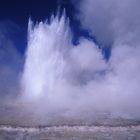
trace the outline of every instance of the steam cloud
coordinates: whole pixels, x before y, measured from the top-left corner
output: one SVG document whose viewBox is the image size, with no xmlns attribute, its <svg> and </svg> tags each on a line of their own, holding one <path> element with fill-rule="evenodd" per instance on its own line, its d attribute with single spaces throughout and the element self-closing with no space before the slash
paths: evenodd
<svg viewBox="0 0 140 140">
<path fill-rule="evenodd" d="M 110 61 L 106 61 L 99 46 L 93 42 L 82 37 L 78 46 L 74 46 L 71 42 L 71 33 L 69 27 L 68 21 L 66 19 L 64 14 L 60 19 L 57 17 L 53 17 L 50 23 L 45 22 L 45 23 L 42 22 L 33 26 L 32 20 L 29 23 L 29 38 L 26 62 L 23 77 L 23 92 L 26 97 L 32 100 L 40 100 L 44 101 L 44 106 L 48 106 L 45 109 L 46 115 L 55 112 L 57 116 L 68 116 L 72 118 L 80 117 L 83 112 L 88 112 L 88 114 L 85 114 L 81 117 L 86 118 L 91 118 L 97 115 L 97 112 L 102 112 L 100 113 L 108 112 L 112 114 L 112 116 L 131 117 L 139 117 L 140 112 L 136 109 L 140 107 L 139 101 L 139 82 L 140 78 L 138 73 L 139 69 L 139 48 L 136 44 L 130 45 L 124 34 L 121 42 L 119 38 L 118 40 L 119 34 L 113 38 L 111 46 L 113 47 L 111 56 L 109 60 Z M 83 21 L 83 25 L 84 25 L 90 28 L 93 27 L 88 23 L 88 19 Z M 87 15 L 93 14 L 82 9 L 86 17 L 92 17 Z M 111 41 L 106 39 L 100 42 L 105 43 Z M 83 0 L 83 5 L 87 6 L 89 3 L 85 4 Z M 94 29 L 90 31 L 94 33 Z M 89 22 L 91 22 L 90 18 Z M 98 33 L 97 36 L 98 39 Z"/>
<path fill-rule="evenodd" d="M 74 46 L 71 42 L 71 34 L 68 21 L 64 14 L 60 19 L 57 17 L 52 17 L 51 23 L 45 22 L 46 23 L 40 22 L 39 24 L 33 25 L 32 21 L 29 21 L 28 49 L 27 49 L 25 66 L 22 81 L 23 95 L 25 99 L 31 101 L 41 104 L 41 109 L 44 105 L 43 110 L 46 114 L 47 117 L 52 113 L 56 114 L 58 118 L 61 116 L 68 118 L 73 118 L 78 115 L 79 117 L 83 111 L 99 109 L 101 107 L 98 103 L 100 99 L 100 93 L 96 94 L 98 91 L 98 83 L 102 80 L 100 76 L 105 77 L 101 74 L 106 68 L 106 64 L 101 51 L 95 43 L 88 40 L 82 38 L 78 46 Z M 52 118 L 55 116 L 53 114 Z"/>
<path fill-rule="evenodd" d="M 79 9 L 79 14 L 77 17 L 81 20 L 82 26 L 88 29 L 96 38 L 98 42 L 104 46 L 111 46 L 112 52 L 109 61 L 107 62 L 109 71 L 106 75 L 105 83 L 100 83 L 105 89 L 102 94 L 105 94 L 109 99 L 111 96 L 111 101 L 116 104 L 116 108 L 124 109 L 123 113 L 127 111 L 135 116 L 139 116 L 140 112 L 137 110 L 140 104 L 138 100 L 140 96 L 139 92 L 140 92 L 139 86 L 140 76 L 139 72 L 140 68 L 140 60 L 139 62 L 140 56 L 139 54 L 140 50 L 140 43 L 139 39 L 140 31 L 140 15 L 138 6 L 140 3 L 138 0 L 118 1 L 111 0 L 107 1 L 101 0 L 81 0 L 77 8 Z M 112 106 L 112 104 L 109 105 Z"/>
</svg>

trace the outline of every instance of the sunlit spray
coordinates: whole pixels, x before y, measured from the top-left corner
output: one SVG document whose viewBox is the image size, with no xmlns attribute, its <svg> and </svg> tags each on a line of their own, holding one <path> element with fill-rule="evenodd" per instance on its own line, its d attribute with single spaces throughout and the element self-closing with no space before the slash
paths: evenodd
<svg viewBox="0 0 140 140">
<path fill-rule="evenodd" d="M 50 22 L 47 21 L 38 23 L 34 25 L 30 18 L 28 28 L 28 46 L 26 54 L 26 58 L 23 75 L 22 80 L 22 84 L 23 92 L 26 97 L 33 98 L 37 98 L 42 95 L 45 94 L 49 96 L 53 90 L 56 84 L 62 79 L 63 79 L 63 71 L 65 67 L 65 60 L 64 58 L 66 53 L 70 46 L 70 42 L 69 41 L 71 37 L 70 37 L 68 21 L 66 17 L 64 12 L 60 19 L 58 14 L 56 17 L 52 16 Z"/>
</svg>

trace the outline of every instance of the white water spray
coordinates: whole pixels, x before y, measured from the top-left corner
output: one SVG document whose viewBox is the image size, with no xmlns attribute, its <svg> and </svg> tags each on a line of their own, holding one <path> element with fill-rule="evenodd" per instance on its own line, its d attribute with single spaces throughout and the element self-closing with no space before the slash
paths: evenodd
<svg viewBox="0 0 140 140">
<path fill-rule="evenodd" d="M 77 112 L 75 106 L 79 107 L 83 106 L 83 109 L 89 109 L 88 104 L 92 104 L 95 100 L 89 92 L 88 85 L 96 77 L 98 77 L 97 71 L 99 71 L 105 68 L 105 62 L 101 53 L 100 49 L 92 42 L 83 38 L 78 46 L 74 46 L 71 42 L 71 32 L 70 32 L 68 20 L 67 21 L 64 13 L 61 18 L 57 18 L 60 16 L 52 17 L 50 23 L 46 22 L 41 22 L 34 26 L 31 20 L 29 21 L 28 34 L 28 46 L 26 54 L 26 59 L 22 79 L 22 86 L 23 90 L 22 90 L 24 97 L 32 101 L 37 99 L 43 99 L 42 106 L 46 106 L 51 110 L 53 111 L 52 106 L 57 110 L 60 109 L 69 111 L 70 110 Z"/>
<path fill-rule="evenodd" d="M 36 98 L 44 94 L 48 95 L 49 96 L 56 85 L 61 80 L 63 80 L 63 71 L 65 67 L 65 58 L 64 58 L 70 46 L 70 44 L 69 40 L 71 39 L 70 36 L 68 22 L 66 19 L 65 14 L 60 18 L 60 20 L 58 16 L 54 18 L 53 15 L 49 24 L 46 20 L 46 22 L 41 22 L 33 27 L 33 24 L 31 20 L 29 20 L 28 34 L 28 47 L 26 55 L 26 59 L 22 81 L 24 93 L 27 97 Z"/>
</svg>

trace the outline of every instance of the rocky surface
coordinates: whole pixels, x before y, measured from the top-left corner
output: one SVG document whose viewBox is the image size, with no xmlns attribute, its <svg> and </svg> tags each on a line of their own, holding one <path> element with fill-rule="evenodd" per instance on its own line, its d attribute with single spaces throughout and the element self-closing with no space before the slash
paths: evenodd
<svg viewBox="0 0 140 140">
<path fill-rule="evenodd" d="M 5 126 L 0 126 L 0 140 L 140 140 L 140 125 L 131 125 L 127 126 L 83 126 L 61 126 L 41 127 L 23 127 Z"/>
</svg>

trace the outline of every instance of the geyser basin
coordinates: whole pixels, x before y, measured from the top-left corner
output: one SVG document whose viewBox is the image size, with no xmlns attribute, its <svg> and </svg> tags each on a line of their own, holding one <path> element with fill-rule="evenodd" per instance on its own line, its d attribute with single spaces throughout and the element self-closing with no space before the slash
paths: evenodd
<svg viewBox="0 0 140 140">
<path fill-rule="evenodd" d="M 82 139 L 108 139 L 113 140 L 117 139 L 132 140 L 139 139 L 140 117 L 140 85 L 140 38 L 140 14 L 139 10 L 140 0 L 117 1 L 111 0 L 105 3 L 103 0 L 80 0 L 74 3 L 78 10 L 73 9 L 67 5 L 70 2 L 65 2 L 67 11 L 71 21 L 69 26 L 69 20 L 65 14 L 52 16 L 50 20 L 36 23 L 29 19 L 27 46 L 25 53 L 21 50 L 21 53 L 16 51 L 21 49 L 24 43 L 20 40 L 21 36 L 15 37 L 21 33 L 9 33 L 17 29 L 10 23 L 6 21 L 0 22 L 0 84 L 0 112 L 0 126 L 0 139 L 62 139 L 75 139 L 73 140 Z M 32 13 L 32 5 L 36 5 L 36 10 L 34 19 L 41 19 L 40 10 L 45 14 L 45 10 L 37 1 L 32 4 L 28 1 L 25 8 L 19 8 L 17 2 L 14 4 L 17 10 L 21 9 L 21 12 L 13 12 L 16 13 L 21 13 L 20 17 L 14 16 L 22 21 L 26 18 L 22 17 L 22 12 L 25 14 Z M 76 30 L 76 46 L 72 42 L 74 39 L 70 29 Z M 12 16 L 11 9 L 5 8 L 4 17 L 10 12 Z M 79 32 L 80 27 L 75 26 L 80 23 L 84 30 Z M 61 0 L 47 0 L 49 4 L 55 1 L 63 1 Z M 73 25 L 74 17 L 80 19 L 78 24 L 77 20 Z M 31 12 L 25 11 L 29 7 Z M 84 35 L 79 39 L 79 34 Z M 77 16 L 72 14 L 78 14 Z M 16 23 L 21 23 L 17 21 Z"/>
<path fill-rule="evenodd" d="M 71 42 L 71 37 L 72 35 L 69 28 L 69 23 L 64 14 L 59 19 L 59 16 L 52 17 L 50 22 L 43 22 L 33 25 L 32 20 L 29 21 L 28 34 L 28 47 L 26 53 L 26 58 L 21 80 L 21 91 L 22 95 L 15 99 L 8 100 L 1 103 L 0 110 L 0 124 L 5 125 L 10 125 L 10 127 L 1 127 L 2 136 L 8 133 L 14 138 L 15 136 L 23 138 L 28 137 L 27 139 L 33 138 L 42 138 L 42 136 L 50 136 L 59 139 L 58 134 L 62 135 L 53 129 L 55 128 L 59 130 L 65 128 L 61 138 L 65 139 L 69 134 L 77 139 L 87 139 L 84 137 L 89 135 L 91 139 L 97 134 L 97 138 L 106 135 L 106 137 L 115 138 L 122 136 L 126 138 L 132 134 L 132 138 L 139 138 L 139 123 L 140 113 L 138 109 L 140 105 L 138 102 L 138 94 L 133 92 L 136 87 L 138 87 L 137 80 L 133 79 L 130 81 L 137 84 L 131 86 L 129 91 L 128 89 L 124 94 L 125 85 L 130 77 L 129 76 L 138 65 L 134 63 L 130 70 L 125 72 L 125 76 L 122 76 L 121 69 L 123 69 L 122 64 L 126 62 L 125 56 L 120 66 L 116 67 L 113 62 L 118 60 L 116 59 L 119 48 L 114 50 L 112 58 L 110 60 L 106 61 L 99 46 L 92 41 L 84 38 L 81 38 L 78 45 L 74 46 Z M 98 130 L 94 133 L 90 134 L 90 129 L 87 125 L 91 127 L 91 131 Z M 99 129 L 106 131 L 98 135 L 100 131 Z M 47 126 L 40 130 L 39 126 Z M 127 52 L 131 52 L 130 46 Z M 128 48 L 125 45 L 123 49 Z M 25 127 L 34 127 L 29 129 Z M 135 102 L 131 101 L 135 98 Z M 52 135 L 49 133 L 51 129 Z M 34 132 L 31 132 L 32 128 Z M 112 131 L 117 131 L 113 133 Z"/>
<path fill-rule="evenodd" d="M 23 139 L 30 140 L 73 140 L 85 140 L 89 139 L 94 140 L 119 140 L 117 139 L 126 140 L 139 140 L 140 138 L 140 126 L 138 125 L 136 126 L 130 126 L 120 127 L 116 127 L 92 126 L 62 126 L 56 127 L 58 126 L 50 127 L 41 127 L 29 128 L 5 126 L 0 126 L 0 134 L 1 134 L 0 138 L 5 139 L 16 140 L 14 139 L 23 140 Z"/>
</svg>

